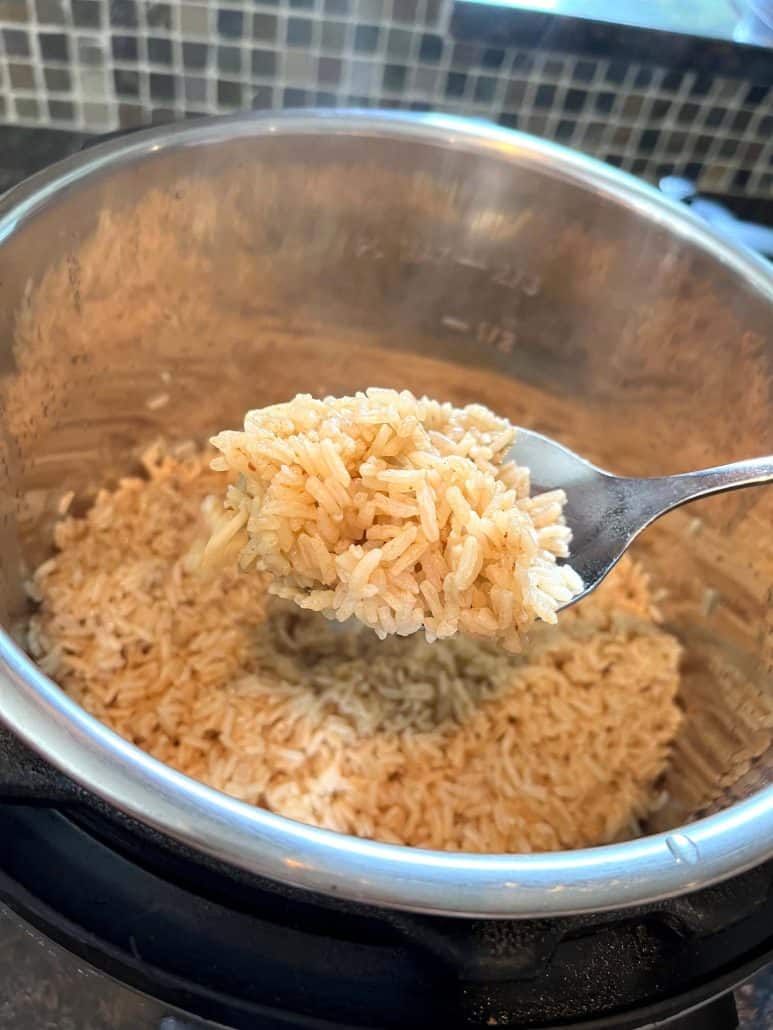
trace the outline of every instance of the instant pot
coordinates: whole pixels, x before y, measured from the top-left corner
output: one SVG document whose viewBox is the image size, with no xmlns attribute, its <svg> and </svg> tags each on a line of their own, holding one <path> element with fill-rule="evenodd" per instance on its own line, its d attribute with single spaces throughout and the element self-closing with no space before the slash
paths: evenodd
<svg viewBox="0 0 773 1030">
<path fill-rule="evenodd" d="M 618 472 L 643 475 L 675 472 L 773 452 L 773 274 L 761 260 L 740 251 L 648 187 L 602 164 L 536 139 L 441 116 L 301 113 L 273 117 L 246 116 L 157 129 L 101 145 L 28 180 L 0 201 L 0 319 L 2 635 L 0 653 L 0 900 L 74 952 L 122 981 L 204 1017 L 233 1027 L 609 1027 L 736 1025 L 727 993 L 773 954 L 773 656 L 771 491 L 716 497 L 669 516 L 647 533 L 638 551 L 657 580 L 666 627 L 684 644 L 682 698 L 685 716 L 657 809 L 636 839 L 573 852 L 535 855 L 482 855 L 421 851 L 326 832 L 235 801 L 164 766 L 99 724 L 60 690 L 24 653 L 25 576 L 51 549 L 51 529 L 66 494 L 82 512 L 96 488 L 136 468 L 138 450 L 155 439 L 204 439 L 248 410 L 304 391 L 346 393 L 370 385 L 403 386 L 460 403 L 478 400 L 516 421 L 525 390 L 545 397 L 537 428 Z"/>
</svg>

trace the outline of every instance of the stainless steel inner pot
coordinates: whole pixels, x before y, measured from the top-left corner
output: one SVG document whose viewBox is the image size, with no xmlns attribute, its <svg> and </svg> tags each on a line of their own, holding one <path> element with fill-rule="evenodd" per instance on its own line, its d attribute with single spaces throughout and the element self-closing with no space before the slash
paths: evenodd
<svg viewBox="0 0 773 1030">
<path fill-rule="evenodd" d="M 514 420 L 556 436 L 602 464 L 631 475 L 668 473 L 773 452 L 771 405 L 773 278 L 768 267 L 731 247 L 648 187 L 599 163 L 531 138 L 448 118 L 343 113 L 218 120 L 160 129 L 100 146 L 28 181 L 0 202 L 2 446 L 2 615 L 7 632 L 0 643 L 0 715 L 10 728 L 60 770 L 128 814 L 222 860 L 287 883 L 382 905 L 465 915 L 540 916 L 624 906 L 673 895 L 730 876 L 773 855 L 771 633 L 772 491 L 737 492 L 673 513 L 644 537 L 639 552 L 663 587 L 662 610 L 685 647 L 683 701 L 687 715 L 664 786 L 666 799 L 642 839 L 570 853 L 507 857 L 436 853 L 384 845 L 311 828 L 227 798 L 166 768 L 94 721 L 39 671 L 12 639 L 22 640 L 24 570 L 50 552 L 50 533 L 59 497 L 72 489 L 83 504 L 97 484 L 131 469 L 140 447 L 156 437 L 199 438 L 238 421 L 244 410 L 301 392 L 345 392 L 375 384 L 412 388 L 459 402 L 482 401 Z"/>
</svg>

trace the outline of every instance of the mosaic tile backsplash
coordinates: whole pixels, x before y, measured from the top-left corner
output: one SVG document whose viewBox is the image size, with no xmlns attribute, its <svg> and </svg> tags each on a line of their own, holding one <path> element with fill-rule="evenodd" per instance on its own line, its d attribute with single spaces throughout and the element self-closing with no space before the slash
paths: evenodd
<svg viewBox="0 0 773 1030">
<path fill-rule="evenodd" d="M 773 91 L 766 84 L 633 62 L 511 46 L 501 48 L 451 39 L 449 28 L 454 0 L 228 0 L 208 4 L 191 0 L 0 0 L 0 122 L 104 132 L 202 114 L 308 106 L 352 106 L 436 110 L 487 119 L 570 145 L 653 181 L 670 172 L 687 175 L 703 190 L 734 195 L 770 197 L 773 192 Z"/>
</svg>

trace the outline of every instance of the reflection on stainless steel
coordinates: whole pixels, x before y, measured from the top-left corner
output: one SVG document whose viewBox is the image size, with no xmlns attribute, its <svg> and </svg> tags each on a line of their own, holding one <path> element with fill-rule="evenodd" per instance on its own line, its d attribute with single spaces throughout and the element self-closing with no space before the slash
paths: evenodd
<svg viewBox="0 0 773 1030">
<path fill-rule="evenodd" d="M 516 462 L 533 470 L 532 487 L 535 493 L 564 488 L 569 498 L 565 514 L 572 531 L 572 550 L 571 565 L 583 580 L 584 587 L 565 607 L 575 604 L 597 587 L 614 567 L 627 549 L 640 533 L 663 515 L 681 505 L 700 498 L 746 486 L 769 484 L 773 479 L 773 455 L 673 476 L 642 478 L 620 477 L 600 469 L 547 436 L 520 428 L 512 456 Z"/>
<path fill-rule="evenodd" d="M 771 400 L 773 281 L 764 263 L 733 249 L 683 209 L 616 171 L 537 140 L 441 117 L 300 114 L 273 119 L 247 117 L 155 130 L 89 151 L 35 178 L 0 201 L 2 439 L 2 593 L 7 628 L 15 623 L 23 566 L 46 555 L 60 496 L 74 489 L 80 511 L 97 483 L 132 469 L 137 449 L 158 434 L 199 438 L 238 421 L 243 411 L 302 391 L 344 394 L 374 383 L 409 388 L 461 403 L 480 400 L 517 423 L 553 436 L 598 463 L 629 475 L 661 475 L 773 451 Z M 225 797 L 166 768 L 95 722 L 37 669 L 7 635 L 0 640 L 0 714 L 12 729 L 72 778 L 138 819 L 234 865 L 299 886 L 391 906 L 470 915 L 543 915 L 609 908 L 674 894 L 747 868 L 773 853 L 773 704 L 770 686 L 771 503 L 768 491 L 745 491 L 701 501 L 689 517 L 677 511 L 644 534 L 640 552 L 668 592 L 660 602 L 669 627 L 685 642 L 685 729 L 676 743 L 667 799 L 651 825 L 666 832 L 611 847 L 552 855 L 484 856 L 423 852 L 351 838 L 298 824 Z M 713 814 L 680 831 L 680 822 L 709 811 Z"/>
</svg>

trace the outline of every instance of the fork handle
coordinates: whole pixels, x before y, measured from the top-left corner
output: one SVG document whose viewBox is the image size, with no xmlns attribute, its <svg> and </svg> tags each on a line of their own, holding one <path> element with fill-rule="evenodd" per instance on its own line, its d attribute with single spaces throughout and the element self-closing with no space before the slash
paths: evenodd
<svg viewBox="0 0 773 1030">
<path fill-rule="evenodd" d="M 638 480 L 647 498 L 646 508 L 651 510 L 644 513 L 651 520 L 683 504 L 698 498 L 753 485 L 760 485 L 773 482 L 773 455 L 769 455 L 697 471 L 672 476 Z"/>
</svg>

